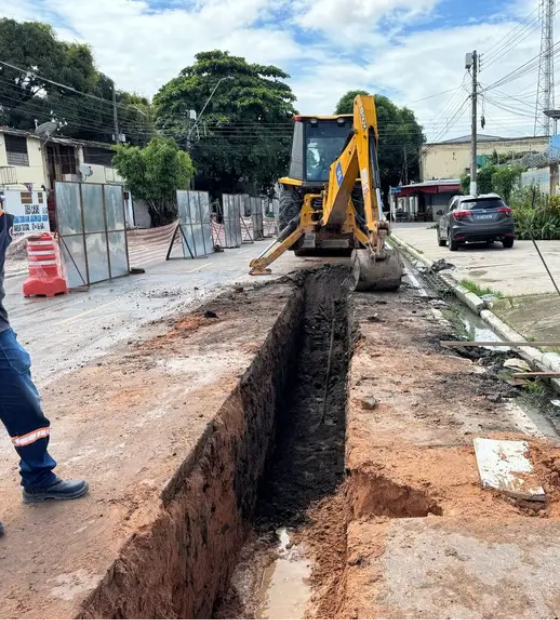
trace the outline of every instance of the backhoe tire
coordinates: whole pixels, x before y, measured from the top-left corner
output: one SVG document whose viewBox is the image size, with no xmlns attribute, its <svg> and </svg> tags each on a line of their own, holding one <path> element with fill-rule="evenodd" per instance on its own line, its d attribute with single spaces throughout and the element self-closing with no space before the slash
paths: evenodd
<svg viewBox="0 0 560 620">
<path fill-rule="evenodd" d="M 279 204 L 279 231 L 281 231 L 288 225 L 291 220 L 299 214 L 302 205 L 302 201 L 297 191 L 291 188 L 283 186 L 280 191 Z"/>
</svg>

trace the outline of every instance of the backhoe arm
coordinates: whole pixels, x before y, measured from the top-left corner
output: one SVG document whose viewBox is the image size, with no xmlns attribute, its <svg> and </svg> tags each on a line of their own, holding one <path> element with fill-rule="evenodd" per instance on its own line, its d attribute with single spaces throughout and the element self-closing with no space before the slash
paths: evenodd
<svg viewBox="0 0 560 620">
<path fill-rule="evenodd" d="M 376 111 L 373 96 L 356 96 L 354 103 L 354 115 L 352 135 L 341 155 L 331 166 L 329 184 L 325 191 L 322 225 L 339 225 L 344 221 L 353 189 L 357 178 L 360 177 L 364 204 L 364 212 L 367 228 L 374 236 L 379 227 L 386 227 L 382 214 L 381 206 L 380 179 L 376 146 L 378 138 Z"/>
</svg>

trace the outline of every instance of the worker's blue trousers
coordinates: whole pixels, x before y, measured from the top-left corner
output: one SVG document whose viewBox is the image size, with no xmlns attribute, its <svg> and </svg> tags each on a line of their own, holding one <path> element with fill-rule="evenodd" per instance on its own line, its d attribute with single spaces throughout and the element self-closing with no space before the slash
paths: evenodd
<svg viewBox="0 0 560 620">
<path fill-rule="evenodd" d="M 20 457 L 20 472 L 23 486 L 27 488 L 42 488 L 53 484 L 57 479 L 53 471 L 56 464 L 47 451 L 50 434 L 50 422 L 43 414 L 38 391 L 32 380 L 30 370 L 31 363 L 30 356 L 18 342 L 12 329 L 0 332 L 0 419 L 5 426 Z"/>
</svg>

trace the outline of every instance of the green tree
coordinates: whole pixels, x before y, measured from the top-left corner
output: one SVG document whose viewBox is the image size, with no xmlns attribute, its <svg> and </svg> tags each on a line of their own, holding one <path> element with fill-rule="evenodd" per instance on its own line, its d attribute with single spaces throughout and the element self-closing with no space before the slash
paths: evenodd
<svg viewBox="0 0 560 620">
<path fill-rule="evenodd" d="M 492 181 L 493 174 L 495 170 L 495 166 L 491 164 L 486 164 L 486 165 L 477 170 L 477 192 L 480 194 L 489 193 L 494 191 Z M 470 173 L 465 172 L 461 177 L 460 182 L 462 192 L 467 196 L 470 192 L 470 184 L 471 178 Z"/>
<path fill-rule="evenodd" d="M 243 190 L 268 191 L 286 170 L 289 160 L 293 126 L 292 122 L 294 95 L 284 80 L 289 76 L 277 67 L 246 63 L 246 59 L 215 50 L 197 54 L 193 65 L 185 68 L 180 75 L 164 85 L 154 98 L 157 127 L 162 131 L 174 135 L 181 146 L 188 149 L 197 167 L 197 185 L 216 194 Z M 207 106 L 196 127 L 189 119 L 189 110 L 195 110 L 199 115 L 208 101 Z"/>
<path fill-rule="evenodd" d="M 419 157 L 421 145 L 426 141 L 422 128 L 418 123 L 413 112 L 405 107 L 399 108 L 386 97 L 381 95 L 375 95 L 375 101 L 377 114 L 379 139 L 378 155 L 381 178 L 382 192 L 386 203 L 390 186 L 395 186 L 407 179 L 411 180 L 419 177 Z M 370 94 L 365 91 L 355 90 L 346 93 L 339 101 L 335 110 L 335 114 L 347 114 L 353 112 L 353 102 L 356 95 Z"/>
<path fill-rule="evenodd" d="M 523 169 L 521 166 L 517 165 L 498 166 L 494 171 L 492 177 L 492 182 L 493 190 L 501 196 L 506 203 L 509 203 L 513 190 L 518 183 Z"/>
<path fill-rule="evenodd" d="M 498 194 L 508 203 L 513 191 L 519 180 L 521 174 L 524 170 L 523 166 L 515 165 L 506 165 L 498 166 L 488 163 L 477 171 L 477 190 L 479 194 L 482 194 L 494 192 Z M 461 177 L 461 189 L 464 194 L 469 194 L 470 190 L 470 173 L 464 173 Z"/>
<path fill-rule="evenodd" d="M 356 96 L 361 95 L 369 95 L 368 91 L 360 90 L 351 90 L 341 97 L 335 109 L 335 114 L 353 114 L 353 110 L 354 100 Z"/>
<path fill-rule="evenodd" d="M 0 64 L 0 124 L 20 129 L 33 130 L 36 122 L 57 121 L 61 135 L 83 139 L 111 142 L 113 133 L 112 80 L 96 69 L 92 53 L 88 45 L 58 40 L 51 26 L 38 22 L 28 22 L 22 23 L 3 17 L 0 21 L 0 38 L 1 60 L 28 73 Z M 135 106 L 143 105 L 149 107 L 147 100 L 122 92 L 117 92 L 118 113 L 122 131 L 135 143 L 146 143 L 153 132 L 153 121 L 139 113 Z M 58 86 L 52 82 L 68 86 L 76 90 L 105 100 L 101 101 Z"/>
<path fill-rule="evenodd" d="M 179 150 L 173 139 L 157 136 L 143 149 L 135 146 L 123 145 L 115 147 L 116 152 L 113 162 L 119 174 L 126 180 L 126 184 L 136 198 L 143 200 L 147 203 L 153 226 L 162 226 L 175 220 L 177 216 L 176 191 L 182 189 L 187 189 L 194 174 L 194 168 L 190 157 L 186 152 Z"/>
</svg>

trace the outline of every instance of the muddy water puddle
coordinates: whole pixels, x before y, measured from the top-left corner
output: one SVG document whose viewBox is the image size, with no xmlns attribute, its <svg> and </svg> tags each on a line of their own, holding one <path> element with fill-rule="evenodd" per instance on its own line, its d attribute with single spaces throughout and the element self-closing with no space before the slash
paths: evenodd
<svg viewBox="0 0 560 620">
<path fill-rule="evenodd" d="M 256 607 L 255 618 L 276 618 L 295 619 L 303 617 L 311 597 L 311 591 L 308 581 L 311 574 L 311 565 L 305 557 L 305 548 L 301 545 L 294 545 L 291 541 L 291 535 L 287 529 L 282 529 L 277 532 L 279 539 L 277 551 L 278 557 L 265 567 L 260 580 L 260 584 L 255 593 Z"/>
</svg>

